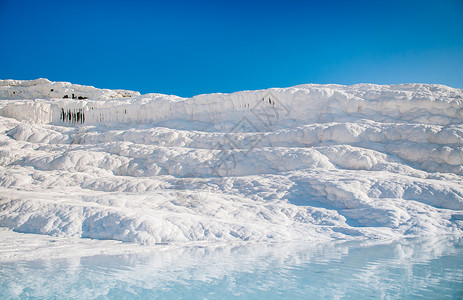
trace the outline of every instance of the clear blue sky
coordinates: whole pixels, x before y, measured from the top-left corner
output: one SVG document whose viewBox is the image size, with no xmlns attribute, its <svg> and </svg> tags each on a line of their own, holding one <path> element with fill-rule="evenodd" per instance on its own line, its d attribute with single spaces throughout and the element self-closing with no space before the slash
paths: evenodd
<svg viewBox="0 0 463 300">
<path fill-rule="evenodd" d="M 0 79 L 32 79 L 44 77 L 54 81 L 67 81 L 104 88 L 116 88 L 190 96 L 201 93 L 222 92 L 288 86 L 305 83 L 328 83 L 351 84 L 365 82 L 383 84 L 408 82 L 439 83 L 463 89 L 463 0 L 315 1 L 202 1 L 117 1 L 54 1 L 42 0 L 30 1 L 0 0 Z"/>
</svg>

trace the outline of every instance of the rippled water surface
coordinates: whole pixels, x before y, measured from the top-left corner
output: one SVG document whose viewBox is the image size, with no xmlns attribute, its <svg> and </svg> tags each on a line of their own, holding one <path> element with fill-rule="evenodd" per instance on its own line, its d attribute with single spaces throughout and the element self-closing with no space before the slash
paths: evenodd
<svg viewBox="0 0 463 300">
<path fill-rule="evenodd" d="M 285 244 L 264 244 L 245 246 L 192 247 L 179 249 L 155 250 L 148 253 L 133 255 L 80 257 L 61 259 L 45 258 L 40 260 L 5 262 L 0 263 L 0 298 L 108 298 L 117 299 L 144 298 L 194 299 L 239 298 L 299 298 L 312 299 L 323 298 L 336 299 L 340 298 L 407 299 L 423 298 L 434 299 L 461 299 L 463 295 L 463 239 L 442 239 L 422 240 L 411 239 L 391 242 L 349 242 L 305 245 Z"/>
</svg>

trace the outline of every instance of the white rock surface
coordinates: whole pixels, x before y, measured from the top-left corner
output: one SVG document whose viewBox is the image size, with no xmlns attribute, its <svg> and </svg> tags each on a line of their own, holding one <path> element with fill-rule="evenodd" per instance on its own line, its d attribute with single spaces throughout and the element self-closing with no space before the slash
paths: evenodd
<svg viewBox="0 0 463 300">
<path fill-rule="evenodd" d="M 145 244 L 235 241 L 301 241 L 341 239 L 389 238 L 463 233 L 463 91 L 440 85 L 406 84 L 385 86 L 361 84 L 351 86 L 331 85 L 301 85 L 295 87 L 221 94 L 199 95 L 189 99 L 158 94 L 141 95 L 132 91 L 107 90 L 39 79 L 31 81 L 1 80 L 0 86 L 0 225 L 21 232 L 65 237 L 108 239 Z"/>
</svg>

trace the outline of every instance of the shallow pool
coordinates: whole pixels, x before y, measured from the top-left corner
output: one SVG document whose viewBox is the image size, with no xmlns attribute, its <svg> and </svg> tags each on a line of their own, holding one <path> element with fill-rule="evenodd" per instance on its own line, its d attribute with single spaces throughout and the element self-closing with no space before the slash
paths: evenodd
<svg viewBox="0 0 463 300">
<path fill-rule="evenodd" d="M 112 256 L 98 256 L 55 259 L 48 257 L 40 260 L 5 262 L 0 263 L 0 298 L 80 298 L 85 299 L 100 298 L 123 299 L 181 298 L 194 299 L 255 298 L 316 299 L 366 299 L 413 299 L 417 298 L 438 299 L 461 299 L 463 295 L 463 239 L 410 239 L 391 242 L 344 242 L 304 245 L 290 244 L 264 244 L 240 246 L 195 247 L 155 250 L 148 253 Z"/>
</svg>

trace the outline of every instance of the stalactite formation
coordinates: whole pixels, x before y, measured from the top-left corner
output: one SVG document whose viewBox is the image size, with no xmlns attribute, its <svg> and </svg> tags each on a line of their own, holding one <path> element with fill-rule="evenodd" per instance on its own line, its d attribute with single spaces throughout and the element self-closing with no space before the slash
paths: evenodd
<svg viewBox="0 0 463 300">
<path fill-rule="evenodd" d="M 60 120 L 64 122 L 68 122 L 74 124 L 81 124 L 85 123 L 85 114 L 83 110 L 84 109 L 69 109 L 65 110 L 64 108 L 61 108 L 60 116 Z"/>
</svg>

